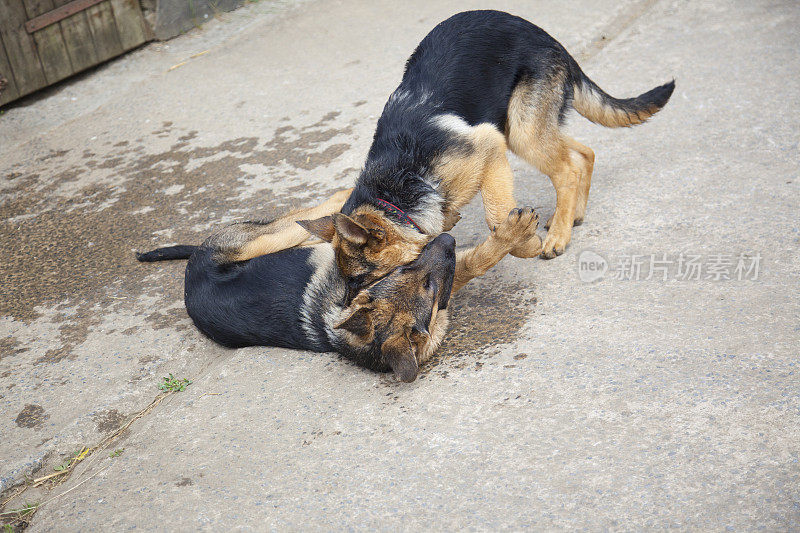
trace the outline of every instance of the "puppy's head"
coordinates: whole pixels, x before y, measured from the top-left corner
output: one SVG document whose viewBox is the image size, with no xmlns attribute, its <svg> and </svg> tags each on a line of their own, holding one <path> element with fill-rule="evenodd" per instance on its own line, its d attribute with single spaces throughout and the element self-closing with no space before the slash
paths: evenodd
<svg viewBox="0 0 800 533">
<path fill-rule="evenodd" d="M 455 268 L 455 241 L 449 234 L 442 234 L 426 245 L 415 260 L 394 270 L 380 280 L 359 292 L 342 315 L 343 319 L 334 327 L 341 333 L 351 357 L 368 367 L 380 370 L 392 370 L 401 381 L 410 382 L 416 379 L 420 365 L 428 360 L 440 343 L 446 330 L 448 318 L 447 307 L 452 287 Z"/>
<path fill-rule="evenodd" d="M 389 219 L 382 211 L 369 206 L 361 206 L 350 216 L 339 213 L 314 220 L 297 221 L 299 224 L 312 234 L 332 244 L 335 251 L 337 264 L 348 285 L 348 293 L 346 301 L 350 302 L 359 290 L 382 278 L 399 266 L 410 262 L 416 258 L 430 237 L 420 233 L 410 227 L 402 226 Z"/>
</svg>

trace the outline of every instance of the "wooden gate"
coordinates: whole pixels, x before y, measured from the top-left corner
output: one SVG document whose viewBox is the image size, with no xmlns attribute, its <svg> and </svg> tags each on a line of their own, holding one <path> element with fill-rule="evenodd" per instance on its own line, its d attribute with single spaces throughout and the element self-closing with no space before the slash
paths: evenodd
<svg viewBox="0 0 800 533">
<path fill-rule="evenodd" d="M 7 85 L 0 95 L 0 105 L 11 101 L 118 55 L 145 42 L 148 34 L 138 0 L 0 0 L 0 85 L 4 77 Z"/>
</svg>

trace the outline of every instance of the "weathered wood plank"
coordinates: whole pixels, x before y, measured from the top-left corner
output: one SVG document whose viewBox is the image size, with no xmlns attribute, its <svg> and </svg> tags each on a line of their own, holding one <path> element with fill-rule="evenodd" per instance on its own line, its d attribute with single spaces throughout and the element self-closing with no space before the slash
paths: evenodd
<svg viewBox="0 0 800 533">
<path fill-rule="evenodd" d="M 79 12 L 63 20 L 59 23 L 62 31 L 74 72 L 78 72 L 97 64 L 98 60 L 93 38 L 86 14 L 85 12 Z M 70 2 L 72 0 L 53 0 L 55 8 L 57 8 Z"/>
<path fill-rule="evenodd" d="M 107 60 L 120 54 L 124 51 L 122 47 L 110 4 L 106 2 L 87 8 L 86 12 L 95 45 L 97 56 L 99 62 Z"/>
<path fill-rule="evenodd" d="M 110 0 L 121 43 L 124 50 L 128 50 L 137 46 L 147 41 L 144 20 L 138 0 Z"/>
<path fill-rule="evenodd" d="M 34 38 L 47 83 L 52 84 L 74 73 L 70 60 L 65 42 L 59 24 L 53 24 L 33 33 Z M 23 0 L 28 19 L 42 15 L 54 9 L 53 0 Z"/>
<path fill-rule="evenodd" d="M 15 80 L 19 96 L 27 94 L 46 85 L 46 79 L 37 52 L 36 44 L 32 36 L 28 35 L 24 27 L 27 17 L 23 4 L 18 0 L 0 0 L 0 37 L 3 41 L 8 60 Z"/>
<path fill-rule="evenodd" d="M 73 0 L 67 4 L 47 12 L 31 19 L 25 24 L 25 28 L 29 34 L 31 34 L 45 27 L 58 22 L 61 20 L 86 9 L 92 5 L 99 3 L 106 0 Z"/>
<path fill-rule="evenodd" d="M 19 96 L 19 94 L 5 50 L 2 40 L 0 38 L 0 79 L 6 79 L 6 86 L 0 93 L 0 106 L 15 99 Z"/>
</svg>

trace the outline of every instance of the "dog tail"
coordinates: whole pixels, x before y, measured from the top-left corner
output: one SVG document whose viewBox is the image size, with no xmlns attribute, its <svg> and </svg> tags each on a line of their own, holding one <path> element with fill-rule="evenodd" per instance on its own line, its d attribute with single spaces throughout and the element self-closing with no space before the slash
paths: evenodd
<svg viewBox="0 0 800 533">
<path fill-rule="evenodd" d="M 174 246 L 171 246 L 159 248 L 143 253 L 135 253 L 139 262 L 153 262 L 171 260 L 187 259 L 191 256 L 193 252 L 199 248 L 198 246 L 190 245 L 178 245 Z"/>
<path fill-rule="evenodd" d="M 643 123 L 664 107 L 669 100 L 675 87 L 674 80 L 644 93 L 634 98 L 618 99 L 611 96 L 606 93 L 582 72 L 576 62 L 577 72 L 572 76 L 574 91 L 573 108 L 588 120 L 606 127 L 627 127 Z"/>
</svg>

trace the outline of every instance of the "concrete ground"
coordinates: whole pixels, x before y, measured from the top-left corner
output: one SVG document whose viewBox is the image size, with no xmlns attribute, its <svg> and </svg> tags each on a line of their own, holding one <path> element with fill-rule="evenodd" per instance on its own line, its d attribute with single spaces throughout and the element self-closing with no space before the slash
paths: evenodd
<svg viewBox="0 0 800 533">
<path fill-rule="evenodd" d="M 169 373 L 193 382 L 134 422 L 112 446 L 79 463 L 69 480 L 48 492 L 29 490 L 5 508 L 43 501 L 31 524 L 34 531 L 139 528 L 148 530 L 241 529 L 515 530 L 520 529 L 800 529 L 800 282 L 800 172 L 800 54 L 800 5 L 789 1 L 600 0 L 573 4 L 540 1 L 340 2 L 256 3 L 166 44 L 152 44 L 80 78 L 10 107 L 0 117 L 0 269 L 4 279 L 0 311 L 0 490 L 12 495 L 27 478 L 47 475 L 75 451 L 102 441 L 156 399 L 161 378 Z M 544 27 L 578 57 L 587 73 L 611 94 L 628 97 L 676 77 L 673 101 L 649 124 L 623 131 L 603 129 L 575 116 L 568 130 L 598 153 L 588 214 L 564 255 L 551 261 L 508 258 L 454 298 L 451 332 L 437 359 L 412 385 L 357 368 L 334 355 L 265 348 L 222 350 L 196 332 L 182 307 L 183 264 L 137 265 L 132 251 L 178 242 L 199 242 L 218 224 L 313 203 L 354 182 L 385 99 L 401 77 L 403 62 L 426 32 L 453 12 L 478 6 L 510 10 Z M 554 194 L 547 178 L 515 158 L 518 200 L 536 206 L 545 221 L 553 211 Z M 478 242 L 486 234 L 479 202 L 474 202 L 453 233 L 461 246 Z M 589 283 L 591 264 L 606 274 Z"/>
</svg>

